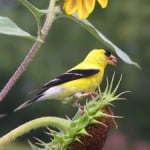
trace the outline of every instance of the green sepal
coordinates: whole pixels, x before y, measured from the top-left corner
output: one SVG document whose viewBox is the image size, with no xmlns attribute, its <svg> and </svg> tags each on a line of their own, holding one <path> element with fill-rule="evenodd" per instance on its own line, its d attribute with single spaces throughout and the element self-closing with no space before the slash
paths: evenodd
<svg viewBox="0 0 150 150">
<path fill-rule="evenodd" d="M 91 136 L 84 128 L 82 130 L 77 133 L 83 135 Z"/>
<path fill-rule="evenodd" d="M 89 123 L 92 124 L 97 124 L 101 125 L 105 127 L 107 127 L 107 125 L 102 122 L 95 119 L 94 119 Z"/>
<path fill-rule="evenodd" d="M 82 144 L 82 142 L 79 137 L 75 137 L 74 141 L 76 141 Z"/>
</svg>

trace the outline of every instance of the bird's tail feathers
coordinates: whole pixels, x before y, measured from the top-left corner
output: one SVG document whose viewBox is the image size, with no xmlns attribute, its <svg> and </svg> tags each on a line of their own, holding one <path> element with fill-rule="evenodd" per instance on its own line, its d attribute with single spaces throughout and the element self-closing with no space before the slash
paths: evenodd
<svg viewBox="0 0 150 150">
<path fill-rule="evenodd" d="M 0 119 L 5 117 L 9 114 L 0 114 Z"/>
<path fill-rule="evenodd" d="M 26 101 L 25 102 L 17 107 L 14 111 L 15 112 L 24 108 L 30 105 L 35 102 L 35 99 L 31 99 Z"/>
</svg>

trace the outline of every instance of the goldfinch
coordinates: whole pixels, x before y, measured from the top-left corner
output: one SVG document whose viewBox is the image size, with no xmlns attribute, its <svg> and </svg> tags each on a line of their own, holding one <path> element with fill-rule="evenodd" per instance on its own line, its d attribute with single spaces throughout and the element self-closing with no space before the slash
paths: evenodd
<svg viewBox="0 0 150 150">
<path fill-rule="evenodd" d="M 105 69 L 108 63 L 109 64 L 116 65 L 117 61 L 116 57 L 112 55 L 109 51 L 102 49 L 95 49 L 91 51 L 90 51 L 83 61 L 63 74 L 59 76 L 52 80 L 51 80 L 42 87 L 41 88 L 33 98 L 27 101 L 26 101 L 13 111 L 17 111 L 25 107 L 26 107 L 35 102 L 42 101 L 48 99 L 54 99 L 62 101 L 64 103 L 76 103 L 76 102 L 84 97 L 91 95 L 91 96 L 94 95 L 96 89 L 102 81 Z"/>
</svg>

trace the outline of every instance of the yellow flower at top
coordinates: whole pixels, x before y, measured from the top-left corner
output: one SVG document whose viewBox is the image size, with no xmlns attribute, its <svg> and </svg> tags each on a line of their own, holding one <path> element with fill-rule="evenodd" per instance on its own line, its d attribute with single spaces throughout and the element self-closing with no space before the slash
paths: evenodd
<svg viewBox="0 0 150 150">
<path fill-rule="evenodd" d="M 84 19 L 88 17 L 93 11 L 95 7 L 96 0 L 66 0 L 64 1 L 64 5 L 63 7 L 67 15 L 71 15 L 76 12 L 77 12 L 80 19 Z M 97 0 L 99 4 L 100 4 L 102 8 L 106 8 L 108 3 L 108 0 Z"/>
</svg>

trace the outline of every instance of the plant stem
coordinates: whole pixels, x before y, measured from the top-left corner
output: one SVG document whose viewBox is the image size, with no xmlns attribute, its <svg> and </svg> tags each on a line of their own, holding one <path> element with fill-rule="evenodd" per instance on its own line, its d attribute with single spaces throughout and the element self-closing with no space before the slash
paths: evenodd
<svg viewBox="0 0 150 150">
<path fill-rule="evenodd" d="M 33 129 L 34 129 L 47 126 L 52 126 L 57 128 L 64 132 L 66 132 L 70 124 L 70 121 L 62 118 L 54 117 L 40 117 L 42 118 L 35 119 L 24 124 L 11 131 L 2 137 L 0 139 L 0 148 L 4 147 L 7 144 L 11 142 L 17 138 L 18 137 L 32 130 Z"/>
<path fill-rule="evenodd" d="M 17 69 L 6 84 L 2 90 L 1 89 L 0 96 L 0 102 L 5 98 L 8 93 L 14 85 L 16 82 L 21 76 L 28 66 L 32 61 L 35 56 L 39 50 L 42 44 L 43 44 L 42 40 L 43 42 L 46 38 L 54 20 L 56 11 L 55 10 L 55 6 L 56 0 L 50 0 L 48 10 L 51 10 L 51 12 L 47 14 L 44 24 L 41 30 L 42 34 L 40 41 L 38 38 L 36 41 L 33 45 L 29 52 L 28 53 L 25 58 Z"/>
</svg>

